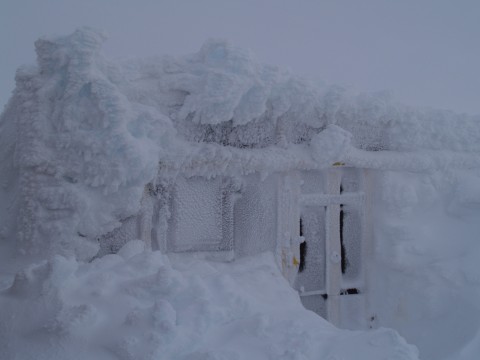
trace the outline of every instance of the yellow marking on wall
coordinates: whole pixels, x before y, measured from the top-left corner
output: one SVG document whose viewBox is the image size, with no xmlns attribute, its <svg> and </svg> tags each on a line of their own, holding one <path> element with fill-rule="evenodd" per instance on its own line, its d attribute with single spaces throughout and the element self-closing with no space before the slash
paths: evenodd
<svg viewBox="0 0 480 360">
<path fill-rule="evenodd" d="M 292 261 L 294 266 L 298 266 L 300 264 L 296 257 L 294 255 L 293 260 L 294 261 Z"/>
</svg>

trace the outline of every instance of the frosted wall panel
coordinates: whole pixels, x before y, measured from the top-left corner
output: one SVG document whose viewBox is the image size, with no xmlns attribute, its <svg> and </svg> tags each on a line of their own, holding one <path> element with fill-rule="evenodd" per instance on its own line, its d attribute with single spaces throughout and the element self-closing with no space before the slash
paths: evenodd
<svg viewBox="0 0 480 360">
<path fill-rule="evenodd" d="M 258 176 L 249 176 L 244 179 L 244 187 L 240 198 L 236 201 L 234 209 L 234 222 L 235 252 L 236 256 L 243 256 L 255 254 L 265 251 L 275 251 L 277 236 L 277 178 L 271 176 L 261 181 Z"/>
<path fill-rule="evenodd" d="M 222 228 L 223 212 L 223 202 L 222 183 L 221 178 L 209 179 L 194 177 L 186 179 L 179 177 L 176 181 L 174 193 L 172 197 L 170 224 L 169 225 L 169 250 L 174 251 L 203 250 L 207 251 L 218 250 L 222 250 L 223 236 Z"/>
</svg>

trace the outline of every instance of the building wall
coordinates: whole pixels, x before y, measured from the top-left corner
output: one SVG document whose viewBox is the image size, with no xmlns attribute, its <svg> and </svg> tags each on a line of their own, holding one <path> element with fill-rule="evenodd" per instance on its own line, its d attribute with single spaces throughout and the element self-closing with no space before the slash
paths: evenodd
<svg viewBox="0 0 480 360">
<path fill-rule="evenodd" d="M 266 251 L 275 251 L 277 239 L 277 189 L 278 175 L 271 175 L 262 180 L 259 175 L 251 175 L 242 179 L 243 184 L 241 194 L 234 206 L 234 229 L 235 257 L 241 257 L 256 254 Z"/>
</svg>

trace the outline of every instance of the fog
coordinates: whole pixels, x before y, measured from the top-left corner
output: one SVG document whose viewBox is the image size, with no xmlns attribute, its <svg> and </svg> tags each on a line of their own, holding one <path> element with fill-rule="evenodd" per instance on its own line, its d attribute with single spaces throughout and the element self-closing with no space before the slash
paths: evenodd
<svg viewBox="0 0 480 360">
<path fill-rule="evenodd" d="M 448 109 L 469 113 L 480 113 L 480 49 L 478 45 L 480 34 L 480 2 L 476 0 L 410 0 L 396 1 L 382 0 L 317 1 L 247 0 L 238 1 L 218 0 L 157 0 L 130 1 L 122 0 L 1 0 L 0 5 L 0 42 L 3 51 L 0 60 L 0 108 L 6 103 L 14 86 L 14 74 L 19 65 L 35 62 L 33 42 L 42 35 L 67 34 L 80 26 L 86 25 L 104 30 L 109 37 L 103 51 L 111 58 L 143 57 L 166 54 L 177 55 L 196 52 L 207 38 L 226 38 L 238 46 L 252 50 L 260 61 L 276 65 L 313 80 L 350 86 L 360 91 L 391 91 L 397 101 L 412 105 Z"/>
</svg>

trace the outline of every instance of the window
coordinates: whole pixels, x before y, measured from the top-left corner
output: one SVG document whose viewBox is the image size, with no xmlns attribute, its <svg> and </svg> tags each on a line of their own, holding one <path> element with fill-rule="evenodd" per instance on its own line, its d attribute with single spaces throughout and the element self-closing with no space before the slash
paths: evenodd
<svg viewBox="0 0 480 360">
<path fill-rule="evenodd" d="M 224 251 L 233 249 L 233 186 L 229 178 L 219 177 L 209 179 L 201 177 L 193 177 L 189 178 L 177 177 L 171 199 L 170 209 L 171 213 L 168 228 L 168 251 L 178 252 L 185 251 Z"/>
</svg>

